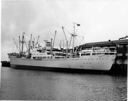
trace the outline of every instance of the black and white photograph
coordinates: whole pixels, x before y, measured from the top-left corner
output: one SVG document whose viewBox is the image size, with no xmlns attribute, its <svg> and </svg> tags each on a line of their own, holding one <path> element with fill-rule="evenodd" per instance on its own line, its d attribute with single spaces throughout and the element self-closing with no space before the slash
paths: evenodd
<svg viewBox="0 0 128 101">
<path fill-rule="evenodd" d="M 127 101 L 127 76 L 128 54 L 128 0 L 1 0 L 1 39 L 0 46 L 1 50 L 0 67 L 0 100 L 34 100 L 57 101 Z"/>
</svg>

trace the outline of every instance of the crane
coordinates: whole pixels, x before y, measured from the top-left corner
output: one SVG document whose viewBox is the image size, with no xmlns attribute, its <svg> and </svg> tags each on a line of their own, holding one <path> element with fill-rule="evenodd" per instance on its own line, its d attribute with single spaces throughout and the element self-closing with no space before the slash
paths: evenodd
<svg viewBox="0 0 128 101">
<path fill-rule="evenodd" d="M 66 55 L 68 55 L 68 42 L 64 29 L 63 25 L 62 28 L 65 38 L 66 42 Z"/>
<path fill-rule="evenodd" d="M 38 34 L 37 41 L 35 44 L 35 47 L 37 45 L 40 37 Z"/>
</svg>

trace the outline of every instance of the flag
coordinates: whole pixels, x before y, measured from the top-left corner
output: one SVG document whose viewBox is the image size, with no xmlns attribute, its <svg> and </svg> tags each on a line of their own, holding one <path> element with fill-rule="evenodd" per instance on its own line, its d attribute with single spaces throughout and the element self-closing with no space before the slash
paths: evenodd
<svg viewBox="0 0 128 101">
<path fill-rule="evenodd" d="M 80 24 L 77 24 L 77 26 L 80 26 Z"/>
</svg>

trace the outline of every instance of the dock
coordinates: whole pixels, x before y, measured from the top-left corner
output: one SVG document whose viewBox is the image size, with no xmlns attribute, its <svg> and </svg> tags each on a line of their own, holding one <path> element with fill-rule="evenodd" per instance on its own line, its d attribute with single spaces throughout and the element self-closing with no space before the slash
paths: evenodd
<svg viewBox="0 0 128 101">
<path fill-rule="evenodd" d="M 127 73 L 128 57 L 128 39 L 118 39 L 120 40 L 115 40 L 111 41 L 111 40 L 100 42 L 87 43 L 82 45 L 80 45 L 78 49 L 84 50 L 83 49 L 94 47 L 115 47 L 117 51 L 116 57 L 113 65 L 110 71 L 111 73 L 124 74 L 126 75 Z"/>
</svg>

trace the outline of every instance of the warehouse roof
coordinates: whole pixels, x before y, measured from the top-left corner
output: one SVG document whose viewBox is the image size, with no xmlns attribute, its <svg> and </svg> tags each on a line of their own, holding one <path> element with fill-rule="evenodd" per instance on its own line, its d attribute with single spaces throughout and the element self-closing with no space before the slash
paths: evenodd
<svg viewBox="0 0 128 101">
<path fill-rule="evenodd" d="M 111 46 L 115 46 L 121 44 L 128 44 L 128 39 L 122 39 L 120 40 L 116 40 L 110 41 L 112 40 L 107 41 L 97 42 L 88 43 L 78 46 L 81 47 L 86 47 L 86 48 L 94 46 L 92 47 L 100 47 Z"/>
</svg>

